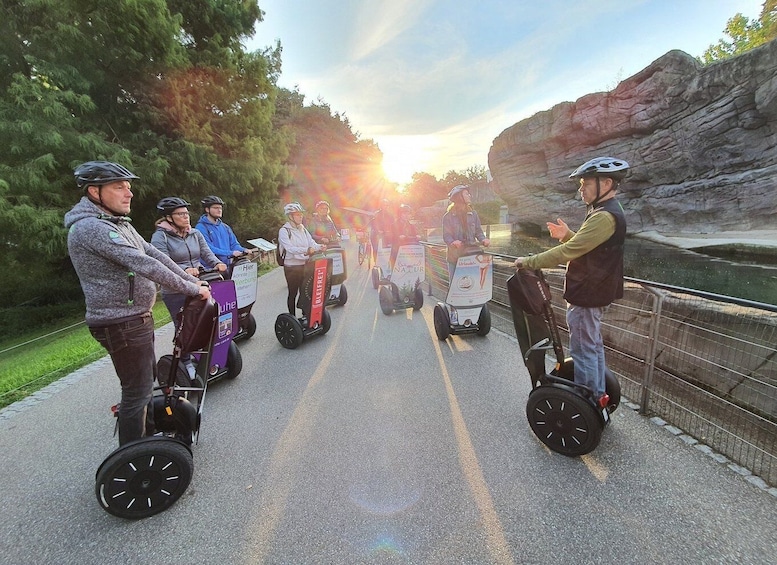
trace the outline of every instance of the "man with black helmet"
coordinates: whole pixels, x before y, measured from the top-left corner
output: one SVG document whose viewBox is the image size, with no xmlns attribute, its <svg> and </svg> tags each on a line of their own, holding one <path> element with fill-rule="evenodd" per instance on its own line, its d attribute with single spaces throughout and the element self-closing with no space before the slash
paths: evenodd
<svg viewBox="0 0 777 565">
<path fill-rule="evenodd" d="M 199 219 L 196 227 L 204 236 L 208 244 L 218 259 L 228 265 L 230 257 L 236 257 L 248 252 L 256 252 L 256 249 L 247 249 L 240 245 L 231 227 L 222 221 L 224 202 L 220 197 L 211 195 L 202 199 L 203 213 Z"/>
<path fill-rule="evenodd" d="M 76 183 L 84 192 L 83 198 L 65 215 L 65 225 L 68 229 L 68 249 L 72 263 L 80 280 L 86 303 L 86 323 L 95 339 L 103 345 L 110 355 L 122 388 L 118 427 L 120 446 L 154 433 L 152 395 L 156 369 L 156 356 L 154 348 L 154 325 L 151 312 L 157 293 L 157 285 L 191 296 L 210 297 L 209 287 L 201 285 L 198 279 L 184 272 L 167 256 L 146 242 L 132 226 L 128 217 L 132 198 L 131 181 L 139 178 L 120 164 L 104 161 L 91 161 L 79 165 L 74 172 Z"/>
<path fill-rule="evenodd" d="M 627 174 L 629 166 L 625 160 L 608 157 L 598 157 L 586 162 L 569 175 L 578 182 L 578 190 L 588 209 L 586 217 L 579 231 L 574 233 L 560 217 L 556 223 L 547 222 L 550 235 L 562 244 L 537 255 L 517 258 L 514 267 L 532 269 L 551 268 L 563 263 L 567 264 L 564 297 L 567 302 L 567 322 L 570 333 L 570 353 L 574 362 L 574 382 L 587 386 L 602 407 L 606 406 L 608 399 L 605 392 L 605 368 L 604 347 L 601 332 L 601 318 L 607 306 L 623 295 L 623 249 L 626 232 L 626 221 L 623 209 L 615 198 L 620 183 Z"/>
</svg>

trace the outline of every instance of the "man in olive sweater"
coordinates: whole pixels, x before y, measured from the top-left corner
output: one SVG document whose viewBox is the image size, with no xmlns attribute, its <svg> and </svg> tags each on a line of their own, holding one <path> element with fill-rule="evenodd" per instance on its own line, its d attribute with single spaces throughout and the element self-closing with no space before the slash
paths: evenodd
<svg viewBox="0 0 777 565">
<path fill-rule="evenodd" d="M 570 351 L 574 364 L 574 381 L 590 389 L 600 406 L 606 406 L 604 345 L 601 333 L 601 318 L 607 306 L 623 295 L 623 249 L 626 232 L 626 223 L 623 209 L 615 198 L 617 189 L 630 167 L 626 161 L 609 157 L 599 157 L 586 162 L 575 170 L 569 177 L 579 181 L 579 193 L 589 209 L 579 232 L 574 233 L 560 217 L 556 223 L 546 223 L 551 236 L 562 243 L 542 253 L 528 257 L 519 257 L 515 262 L 515 268 L 537 269 L 554 267 L 563 263 L 567 264 L 564 293 L 567 304 L 567 322 L 570 334 Z"/>
<path fill-rule="evenodd" d="M 86 323 L 92 335 L 110 353 L 122 390 L 119 412 L 119 445 L 154 434 L 152 397 L 156 368 L 156 357 L 154 347 L 154 324 L 151 312 L 157 293 L 156 283 L 188 296 L 199 296 L 204 299 L 211 298 L 208 286 L 179 268 L 169 257 L 146 242 L 132 226 L 128 217 L 132 195 L 130 181 L 139 178 L 119 164 L 105 161 L 89 161 L 78 166 L 74 172 L 77 184 L 84 192 L 84 196 L 65 216 L 65 225 L 68 229 L 68 248 L 71 260 L 81 283 L 86 303 Z"/>
</svg>

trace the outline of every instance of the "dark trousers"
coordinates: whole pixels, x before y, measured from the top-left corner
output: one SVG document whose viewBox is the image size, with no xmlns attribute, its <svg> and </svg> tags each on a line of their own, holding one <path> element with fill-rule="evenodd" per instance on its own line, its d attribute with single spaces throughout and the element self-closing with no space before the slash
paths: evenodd
<svg viewBox="0 0 777 565">
<path fill-rule="evenodd" d="M 297 298 L 304 279 L 305 265 L 293 265 L 295 266 L 284 265 L 284 274 L 287 282 L 288 290 L 287 306 L 290 314 L 296 316 L 296 308 Z"/>
<path fill-rule="evenodd" d="M 156 375 L 156 356 L 154 346 L 154 324 L 152 316 L 148 315 L 105 327 L 90 328 L 91 334 L 109 353 L 121 385 L 121 400 L 118 417 L 119 437 L 119 446 L 154 433 L 154 424 L 152 398 L 154 382 Z"/>
</svg>

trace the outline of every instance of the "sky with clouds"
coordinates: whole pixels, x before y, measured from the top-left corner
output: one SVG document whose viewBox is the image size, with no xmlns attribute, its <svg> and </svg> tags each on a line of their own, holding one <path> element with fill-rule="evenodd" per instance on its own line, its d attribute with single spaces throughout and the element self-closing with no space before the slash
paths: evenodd
<svg viewBox="0 0 777 565">
<path fill-rule="evenodd" d="M 673 48 L 698 56 L 721 38 L 728 19 L 739 12 L 751 19 L 758 18 L 764 0 L 275 0 L 258 0 L 265 15 L 246 47 L 253 51 L 280 41 L 283 49 L 280 86 L 299 89 L 309 103 L 321 98 L 335 111 L 345 114 L 362 139 L 373 139 L 384 153 L 384 167 L 391 181 L 407 183 L 413 172 L 427 172 L 441 178 L 447 171 L 487 165 L 487 155 L 493 139 L 512 124 L 563 101 L 573 101 L 588 93 L 609 90 Z"/>
</svg>

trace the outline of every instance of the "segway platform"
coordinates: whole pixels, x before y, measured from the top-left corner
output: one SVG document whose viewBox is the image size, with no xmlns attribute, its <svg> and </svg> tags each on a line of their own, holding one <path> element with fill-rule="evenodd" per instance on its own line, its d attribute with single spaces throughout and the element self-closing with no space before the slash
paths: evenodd
<svg viewBox="0 0 777 565">
<path fill-rule="evenodd" d="M 526 415 L 532 430 L 539 440 L 554 451 L 567 456 L 584 455 L 594 450 L 600 442 L 602 432 L 610 420 L 610 414 L 616 410 L 620 401 L 620 383 L 608 369 L 605 373 L 607 403 L 603 407 L 598 404 L 589 388 L 574 382 L 574 365 L 572 359 L 565 357 L 551 302 L 551 292 L 541 271 L 522 270 L 518 271 L 507 280 L 507 287 L 514 325 L 520 349 L 531 379 L 532 389 L 527 402 Z M 546 354 L 552 351 L 555 356 L 555 365 L 551 371 L 546 371 Z"/>
<path fill-rule="evenodd" d="M 462 250 L 462 254 L 457 260 L 455 271 L 451 280 L 445 302 L 438 302 L 434 310 L 434 325 L 438 339 L 445 340 L 449 335 L 474 333 L 481 336 L 487 335 L 491 328 L 491 318 L 488 302 L 492 299 L 493 281 L 493 256 L 485 253 L 477 246 L 470 246 Z"/>
<path fill-rule="evenodd" d="M 425 251 L 424 246 L 418 243 L 412 243 L 399 246 L 393 267 L 387 277 L 383 278 L 379 281 L 379 301 L 382 312 L 386 315 L 390 315 L 396 310 L 412 308 L 415 312 L 423 307 L 424 299 L 423 291 L 421 285 L 425 279 Z"/>
<path fill-rule="evenodd" d="M 331 326 L 331 317 L 326 308 L 326 300 L 331 290 L 332 264 L 332 258 L 319 254 L 311 257 L 305 266 L 305 273 L 299 303 L 304 314 L 299 318 L 289 313 L 283 313 L 278 316 L 275 323 L 275 334 L 280 344 L 287 349 L 295 349 L 306 339 L 313 336 L 326 334 Z"/>
</svg>

